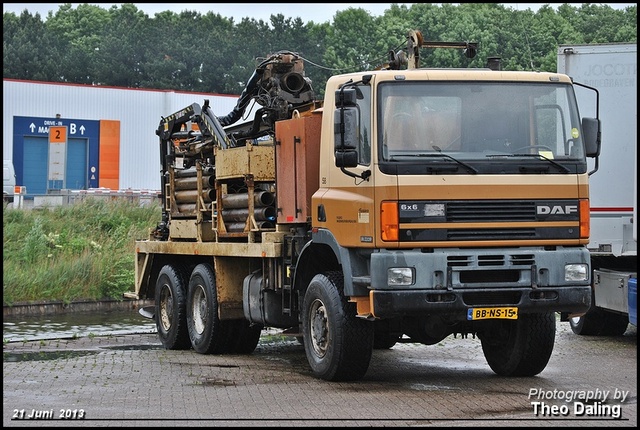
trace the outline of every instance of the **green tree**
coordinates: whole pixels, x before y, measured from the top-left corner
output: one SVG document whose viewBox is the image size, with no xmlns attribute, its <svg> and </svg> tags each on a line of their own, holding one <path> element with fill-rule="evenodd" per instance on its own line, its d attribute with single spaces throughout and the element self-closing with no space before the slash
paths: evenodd
<svg viewBox="0 0 640 430">
<path fill-rule="evenodd" d="M 12 13 L 3 13 L 3 77 L 39 81 L 52 81 L 62 71 L 59 67 L 61 54 L 59 41 L 48 33 L 45 25 L 37 13 L 33 16 L 25 10 L 18 17 Z"/>
<path fill-rule="evenodd" d="M 144 66 L 148 53 L 153 51 L 154 47 L 149 44 L 150 37 L 154 30 L 152 23 L 148 16 L 141 11 L 134 5 L 124 3 L 120 8 L 113 6 L 110 10 L 111 21 L 109 25 L 105 27 L 101 35 L 101 39 L 95 56 L 95 75 L 94 84 L 136 88 L 141 87 L 141 83 L 148 80 Z"/>
<path fill-rule="evenodd" d="M 378 19 L 370 16 L 368 12 L 361 8 L 350 8 L 339 12 L 335 15 L 334 22 L 327 36 L 327 49 L 324 56 L 324 61 L 333 69 L 343 72 L 353 72 L 366 70 L 374 68 L 378 65 L 381 54 L 373 50 L 371 42 L 378 36 L 376 29 Z"/>
<path fill-rule="evenodd" d="M 96 55 L 101 42 L 101 34 L 111 23 L 110 12 L 95 5 L 81 4 L 74 10 L 70 4 L 62 4 L 58 11 L 47 19 L 46 26 L 49 36 L 57 42 L 57 46 L 61 54 L 56 76 L 53 81 L 87 84 L 96 84 L 96 76 L 98 72 L 95 66 Z"/>
<path fill-rule="evenodd" d="M 304 24 L 300 18 L 286 18 L 281 14 L 272 15 L 268 22 L 245 17 L 237 23 L 214 12 L 203 14 L 186 10 L 179 14 L 167 11 L 150 18 L 133 4 L 123 4 L 106 10 L 96 5 L 79 4 L 75 9 L 67 2 L 43 21 L 39 14 L 32 15 L 25 10 L 18 16 L 11 12 L 3 14 L 3 76 L 7 78 L 129 87 L 240 94 L 261 58 L 281 50 L 297 51 L 305 60 L 305 74 L 310 77 L 316 94 L 322 97 L 326 80 L 333 74 L 378 68 L 406 48 L 408 31 L 420 30 L 426 41 L 478 42 L 478 57 L 470 59 L 453 49 L 421 49 L 421 67 L 484 67 L 488 57 L 500 56 L 503 70 L 556 70 L 557 46 L 563 44 L 629 42 L 637 42 L 637 5 L 618 10 L 604 4 L 562 4 L 554 8 L 548 4 L 535 11 L 513 9 L 497 3 L 418 3 L 407 5 L 392 4 L 381 17 L 372 17 L 366 9 L 352 7 L 336 13 L 331 22 Z"/>
</svg>

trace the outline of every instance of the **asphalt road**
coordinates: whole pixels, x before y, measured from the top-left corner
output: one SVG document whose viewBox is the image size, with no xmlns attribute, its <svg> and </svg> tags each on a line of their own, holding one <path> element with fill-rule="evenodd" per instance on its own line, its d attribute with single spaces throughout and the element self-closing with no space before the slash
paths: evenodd
<svg viewBox="0 0 640 430">
<path fill-rule="evenodd" d="M 384 427 L 436 426 L 511 427 L 528 426 L 637 427 L 637 330 L 632 325 L 623 337 L 611 338 L 578 336 L 572 333 L 568 323 L 558 323 L 555 349 L 547 368 L 538 376 L 530 378 L 506 378 L 495 375 L 486 364 L 478 339 L 449 337 L 437 345 L 397 344 L 389 350 L 375 350 L 368 372 L 362 381 L 343 383 L 325 382 L 312 376 L 302 347 L 295 339 L 265 332 L 252 355 L 203 355 L 190 351 L 166 351 L 153 333 L 5 343 L 3 347 L 3 426 L 162 427 L 168 426 L 251 427 L 331 427 L 335 426 Z"/>
</svg>

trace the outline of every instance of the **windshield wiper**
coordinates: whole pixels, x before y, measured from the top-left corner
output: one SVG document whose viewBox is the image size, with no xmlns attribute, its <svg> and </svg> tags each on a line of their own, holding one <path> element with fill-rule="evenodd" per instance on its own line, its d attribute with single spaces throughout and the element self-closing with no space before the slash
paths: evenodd
<svg viewBox="0 0 640 430">
<path fill-rule="evenodd" d="M 453 161 L 460 165 L 464 167 L 473 174 L 477 174 L 479 171 L 472 166 L 457 159 L 448 154 L 442 152 L 441 148 L 433 144 L 432 148 L 439 153 L 437 154 L 433 154 L 421 153 L 416 155 L 419 157 L 437 157 L 441 156 Z"/>
<path fill-rule="evenodd" d="M 570 169 L 563 165 L 539 153 L 535 154 L 489 154 L 485 156 L 488 158 L 511 157 L 524 157 L 541 159 L 547 161 L 566 173 L 570 173 Z"/>
</svg>

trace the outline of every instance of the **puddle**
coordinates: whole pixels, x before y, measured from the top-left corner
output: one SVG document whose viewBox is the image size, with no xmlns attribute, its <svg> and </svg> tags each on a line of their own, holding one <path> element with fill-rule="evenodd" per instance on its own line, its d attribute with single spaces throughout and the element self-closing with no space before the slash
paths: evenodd
<svg viewBox="0 0 640 430">
<path fill-rule="evenodd" d="M 70 350 L 66 351 L 55 351 L 27 352 L 21 353 L 3 352 L 3 362 L 13 362 L 36 361 L 46 361 L 60 359 L 67 359 L 97 354 L 100 351 L 85 351 Z"/>
<path fill-rule="evenodd" d="M 114 346 L 102 347 L 103 349 L 114 350 L 133 350 L 137 351 L 150 350 L 161 350 L 165 349 L 161 345 L 157 344 L 159 345 L 134 345 Z"/>
<path fill-rule="evenodd" d="M 141 333 L 157 333 L 155 321 L 143 317 L 135 310 L 112 310 L 110 311 L 93 311 L 67 312 L 53 315 L 25 317 L 26 316 L 7 317 L 3 318 L 3 342 L 9 342 L 75 338 L 91 336 L 121 335 Z"/>
<path fill-rule="evenodd" d="M 245 382 L 241 382 L 230 380 L 219 379 L 209 378 L 205 378 L 198 382 L 200 384 L 204 386 L 221 386 L 228 387 L 233 386 L 246 385 L 246 383 Z"/>
</svg>

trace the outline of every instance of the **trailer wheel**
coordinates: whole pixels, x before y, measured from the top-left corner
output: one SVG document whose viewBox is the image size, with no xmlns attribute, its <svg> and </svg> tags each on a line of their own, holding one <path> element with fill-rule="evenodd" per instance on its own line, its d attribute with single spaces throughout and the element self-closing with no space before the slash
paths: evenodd
<svg viewBox="0 0 640 430">
<path fill-rule="evenodd" d="M 218 354 L 229 352 L 230 347 L 231 321 L 221 321 L 218 317 L 218 310 L 217 291 L 213 269 L 207 264 L 200 264 L 195 267 L 191 275 L 188 288 L 187 307 L 187 325 L 192 347 L 197 352 L 203 354 L 213 353 Z"/>
<path fill-rule="evenodd" d="M 171 350 L 186 349 L 190 348 L 190 344 L 187 326 L 186 313 L 185 277 L 181 271 L 175 267 L 170 265 L 165 265 L 159 273 L 156 284 L 155 291 L 155 319 L 158 336 L 164 347 Z"/>
<path fill-rule="evenodd" d="M 331 272 L 317 275 L 311 280 L 304 296 L 302 316 L 303 341 L 307 358 L 313 373 L 319 378 L 330 381 L 339 381 L 360 380 L 365 374 L 369 365 L 373 349 L 373 323 L 358 319 L 356 315 L 355 304 L 347 301 L 343 293 L 343 280 L 341 272 Z"/>
<path fill-rule="evenodd" d="M 533 376 L 538 374 L 546 367 L 553 351 L 556 329 L 556 320 L 554 311 L 545 313 L 523 314 L 515 321 L 493 321 L 489 322 L 488 330 L 479 332 L 483 351 L 486 361 L 494 372 L 501 376 Z"/>
</svg>

